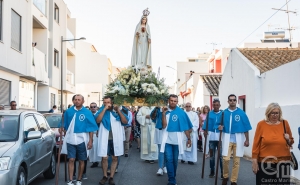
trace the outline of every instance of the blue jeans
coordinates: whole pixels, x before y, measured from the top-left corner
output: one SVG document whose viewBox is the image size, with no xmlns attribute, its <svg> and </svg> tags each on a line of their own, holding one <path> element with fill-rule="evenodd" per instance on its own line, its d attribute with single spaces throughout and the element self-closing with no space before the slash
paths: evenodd
<svg viewBox="0 0 300 185">
<path fill-rule="evenodd" d="M 158 158 L 158 162 L 159 168 L 167 167 L 166 166 L 166 161 L 164 153 L 160 152 L 161 146 L 161 144 L 158 144 L 159 153 Z"/>
<path fill-rule="evenodd" d="M 176 178 L 175 180 L 176 174 L 178 163 L 179 148 L 178 145 L 174 145 L 166 143 L 165 148 L 165 152 L 164 152 L 166 160 L 166 165 L 167 169 L 168 179 L 169 183 L 174 184 L 176 184 Z"/>
<path fill-rule="evenodd" d="M 112 156 L 110 156 L 112 155 L 108 156 L 108 170 L 110 170 L 112 161 Z M 120 161 L 120 156 L 118 156 L 118 160 L 116 169 L 118 169 L 118 168 Z"/>
<path fill-rule="evenodd" d="M 209 141 L 209 145 L 210 159 L 210 168 L 213 173 L 215 170 L 215 154 L 218 147 L 218 145 L 219 141 Z M 221 154 L 220 156 L 220 162 L 221 176 L 223 173 L 223 159 Z M 221 151 L 222 151 L 222 147 L 220 147 L 220 151 Z M 221 152 L 219 152 L 221 153 L 223 152 Z"/>
</svg>

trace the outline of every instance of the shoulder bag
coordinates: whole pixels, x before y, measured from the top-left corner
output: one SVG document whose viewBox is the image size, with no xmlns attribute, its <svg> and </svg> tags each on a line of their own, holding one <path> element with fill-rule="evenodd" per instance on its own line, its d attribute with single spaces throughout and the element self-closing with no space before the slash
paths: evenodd
<svg viewBox="0 0 300 185">
<path fill-rule="evenodd" d="M 291 168 L 294 170 L 298 170 L 298 162 L 295 156 L 291 150 L 290 153 L 291 157 L 291 161 L 292 165 L 291 163 Z M 286 134 L 286 131 L 285 122 L 283 119 L 284 134 Z M 287 143 L 290 149 L 290 147 L 291 147 L 288 142 L 287 140 Z"/>
</svg>

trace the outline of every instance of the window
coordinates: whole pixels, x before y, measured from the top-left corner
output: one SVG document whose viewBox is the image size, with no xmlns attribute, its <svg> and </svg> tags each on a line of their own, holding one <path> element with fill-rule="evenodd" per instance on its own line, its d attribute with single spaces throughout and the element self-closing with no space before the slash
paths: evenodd
<svg viewBox="0 0 300 185">
<path fill-rule="evenodd" d="M 11 82 L 3 79 L 0 79 L 0 104 L 9 105 L 10 103 L 10 96 Z"/>
<path fill-rule="evenodd" d="M 21 16 L 13 10 L 12 9 L 11 24 L 11 47 L 19 51 L 21 51 Z"/>
<path fill-rule="evenodd" d="M 58 24 L 59 22 L 59 8 L 55 3 L 54 12 L 54 21 L 55 19 Z"/>
<path fill-rule="evenodd" d="M 54 51 L 54 66 L 59 67 L 59 53 L 55 48 Z"/>
<path fill-rule="evenodd" d="M 51 100 L 50 105 L 52 108 L 55 104 L 55 94 L 51 93 Z"/>
<path fill-rule="evenodd" d="M 36 122 L 33 116 L 31 115 L 27 116 L 24 120 L 24 131 L 26 134 L 26 136 L 28 132 L 33 131 L 38 131 L 38 127 Z"/>
<path fill-rule="evenodd" d="M 46 16 L 46 12 L 47 2 L 46 0 L 33 0 L 33 4 Z"/>
<path fill-rule="evenodd" d="M 36 114 L 35 113 L 35 118 L 37 119 L 39 126 L 39 131 L 41 131 L 41 133 L 47 132 L 50 128 L 49 127 L 47 123 L 47 122 L 43 116 Z"/>
<path fill-rule="evenodd" d="M 21 107 L 30 108 L 34 108 L 35 90 L 35 84 L 31 82 L 26 81 L 22 79 L 22 81 L 19 81 L 19 104 Z"/>
<path fill-rule="evenodd" d="M 0 40 L 2 40 L 2 10 L 3 4 L 3 0 L 0 0 Z"/>
<path fill-rule="evenodd" d="M 239 96 L 238 99 L 239 108 L 241 108 L 245 113 L 246 111 L 246 95 L 242 95 L 244 96 Z"/>
</svg>

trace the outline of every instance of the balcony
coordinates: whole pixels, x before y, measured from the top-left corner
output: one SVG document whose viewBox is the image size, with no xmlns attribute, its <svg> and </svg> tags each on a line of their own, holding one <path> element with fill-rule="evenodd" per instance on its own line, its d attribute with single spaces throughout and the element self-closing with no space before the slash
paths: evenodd
<svg viewBox="0 0 300 185">
<path fill-rule="evenodd" d="M 66 89 L 65 90 L 70 93 L 76 93 L 75 82 L 75 77 L 74 73 L 70 72 L 72 71 L 67 70 L 66 73 L 67 71 L 66 80 L 66 87 L 65 85 Z"/>
<path fill-rule="evenodd" d="M 47 0 L 33 0 L 33 4 L 35 5 L 37 9 L 39 9 L 41 13 L 42 13 L 46 16 L 47 11 L 46 13 L 47 7 Z"/>
<path fill-rule="evenodd" d="M 45 54 L 36 48 L 34 46 L 32 49 L 32 65 L 31 76 L 35 78 L 36 80 L 37 81 L 43 84 L 47 84 L 49 83 L 48 72 L 48 67 L 46 54 Z"/>
</svg>

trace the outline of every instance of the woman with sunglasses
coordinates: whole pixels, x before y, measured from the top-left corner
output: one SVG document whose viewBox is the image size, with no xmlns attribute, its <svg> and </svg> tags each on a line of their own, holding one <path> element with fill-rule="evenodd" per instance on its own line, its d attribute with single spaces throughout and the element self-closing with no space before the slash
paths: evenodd
<svg viewBox="0 0 300 185">
<path fill-rule="evenodd" d="M 254 174 L 256 174 L 256 185 L 269 184 L 273 184 L 290 185 L 290 167 L 289 162 L 291 159 L 290 152 L 290 148 L 294 142 L 289 124 L 287 120 L 283 120 L 282 116 L 282 112 L 281 108 L 278 103 L 272 103 L 268 105 L 265 114 L 266 118 L 258 123 L 256 129 L 252 151 L 252 169 Z"/>
</svg>

